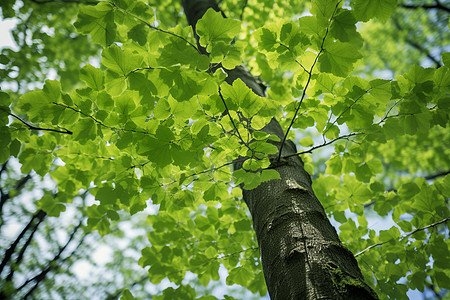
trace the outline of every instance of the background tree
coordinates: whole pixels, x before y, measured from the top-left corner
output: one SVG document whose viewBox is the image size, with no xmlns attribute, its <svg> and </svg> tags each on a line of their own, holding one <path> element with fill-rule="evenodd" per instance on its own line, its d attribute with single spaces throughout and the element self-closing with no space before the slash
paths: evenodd
<svg viewBox="0 0 450 300">
<path fill-rule="evenodd" d="M 55 187 L 49 177 L 42 178 L 33 173 L 20 177 L 17 171 L 17 162 L 12 159 L 2 165 L 1 174 L 1 237 L 0 244 L 3 254 L 0 266 L 2 299 L 73 299 L 82 295 L 93 299 L 99 295 L 104 299 L 108 295 L 122 294 L 122 287 L 118 284 L 135 285 L 135 291 L 139 293 L 138 285 L 145 286 L 146 271 L 130 262 L 130 258 L 133 262 L 139 254 L 140 248 L 146 245 L 144 238 L 124 239 L 124 234 L 120 227 L 115 226 L 114 233 L 104 240 L 99 242 L 99 233 L 84 231 L 85 218 L 82 211 L 90 201 L 87 191 L 82 192 L 59 218 L 52 217 L 53 212 L 61 213 L 58 209 L 44 211 L 35 208 L 36 206 L 54 196 Z M 115 251 L 105 252 L 115 257 L 105 258 L 100 263 L 98 257 L 102 253 L 97 251 L 107 246 Z M 138 216 L 133 221 L 144 232 L 145 220 Z M 136 230 L 129 225 L 128 235 L 136 235 Z M 127 223 L 125 215 L 122 223 Z"/>
<path fill-rule="evenodd" d="M 167 278 L 181 286 L 164 293 L 195 298 L 195 291 L 181 284 L 186 271 L 195 272 L 203 285 L 218 277 L 218 266 L 222 263 L 229 271 L 227 283 L 237 283 L 265 294 L 253 232 L 238 189 L 228 189 L 228 185 L 243 184 L 249 190 L 278 175 L 270 171 L 281 157 L 271 142 L 277 139 L 254 130 L 262 129 L 274 115 L 287 133 L 303 147 L 299 152 L 309 173 L 315 173 L 314 190 L 329 217 L 336 221 L 341 239 L 357 257 L 368 283 L 375 286 L 381 297 L 402 298 L 408 288 L 424 289 L 426 281 L 433 289 L 448 288 L 448 231 L 440 227 L 448 220 L 448 134 L 445 128 L 448 122 L 448 71 L 445 54 L 442 62 L 433 56 L 449 38 L 442 25 L 436 37 L 421 43 L 413 39 L 425 52 L 409 42 L 407 51 L 417 51 L 415 57 L 433 57 L 441 67 L 436 70 L 412 66 L 405 75 L 392 80 L 369 80 L 377 76 L 372 71 L 393 68 L 366 55 L 356 72 L 367 79 L 349 75 L 358 59 L 362 41 L 353 24 L 375 17 L 385 22 L 395 10 L 395 3 L 386 2 L 380 7 L 360 1 L 349 2 L 351 10 L 341 8 L 342 3 L 317 1 L 308 6 L 313 16 L 305 16 L 294 22 L 279 21 L 277 16 L 301 15 L 303 6 L 296 12 L 290 2 L 261 3 L 224 1 L 220 3 L 227 16 L 244 19 L 245 27 L 212 13 L 201 21 L 200 42 L 210 54 L 208 59 L 200 54 L 190 29 L 182 26 L 170 28 L 172 22 L 187 23 L 180 16 L 180 2 L 169 3 L 165 12 L 154 5 L 158 22 L 152 17 L 153 11 L 143 3 L 104 2 L 81 10 L 75 25 L 81 33 L 90 33 L 94 41 L 102 45 L 102 70 L 85 65 L 79 75 L 88 85 L 66 94 L 55 81 L 47 81 L 43 90 L 24 94 L 13 107 L 17 94 L 1 94 L 5 125 L 2 129 L 5 158 L 18 155 L 24 172 L 33 169 L 42 175 L 49 171 L 54 157 L 60 158 L 65 164 L 49 172 L 58 184 L 58 198 L 42 207 L 46 210 L 68 201 L 81 189 L 93 184 L 91 191 L 99 202 L 87 209 L 88 227 L 107 234 L 111 220 L 121 209 L 133 213 L 143 209 L 147 198 L 160 205 L 158 215 L 147 219 L 154 231 L 148 235 L 152 246 L 142 251 L 141 265 L 150 265 L 149 276 L 152 283 Z M 212 64 L 219 63 L 228 70 L 243 62 L 268 85 L 267 100 L 258 97 L 237 80 L 230 89 L 224 82 L 224 74 Z M 388 230 L 377 232 L 368 228 L 366 217 L 372 215 L 391 216 L 395 224 Z M 425 14 L 438 25 L 446 8 L 438 3 Z M 368 45 L 376 43 L 376 25 L 369 24 L 362 31 Z M 379 28 L 391 35 L 406 26 L 401 12 L 394 26 Z M 243 163 L 244 171 L 231 172 L 228 168 L 239 155 L 250 158 Z M 314 163 L 308 153 L 316 154 L 331 144 L 335 144 L 332 154 L 323 151 L 320 159 Z M 296 259 L 304 252 L 294 247 L 287 257 Z M 295 151 L 282 135 L 278 146 Z M 277 21 L 277 25 L 261 25 L 266 19 Z M 415 58 L 403 55 L 395 63 Z M 239 37 L 233 45 L 229 43 L 238 33 Z M 217 32 L 213 28 L 224 28 L 226 32 Z M 400 6 L 426 6 L 415 3 Z M 12 124 L 6 114 L 14 115 Z"/>
</svg>

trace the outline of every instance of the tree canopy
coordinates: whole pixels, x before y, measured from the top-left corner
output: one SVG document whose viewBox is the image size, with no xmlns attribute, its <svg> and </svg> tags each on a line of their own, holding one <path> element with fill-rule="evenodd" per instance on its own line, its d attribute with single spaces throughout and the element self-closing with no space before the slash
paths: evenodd
<svg viewBox="0 0 450 300">
<path fill-rule="evenodd" d="M 210 295 L 203 295 L 183 280 L 192 272 L 203 287 L 219 279 L 219 267 L 227 270 L 226 285 L 238 284 L 263 297 L 267 292 L 254 225 L 242 193 L 282 180 L 276 166 L 294 156 L 302 159 L 305 171 L 312 175 L 313 190 L 339 234 L 339 238 L 355 257 L 367 284 L 383 299 L 407 299 L 408 289 L 443 296 L 450 287 L 449 215 L 450 177 L 450 70 L 448 7 L 438 1 L 315 0 L 219 1 L 216 10 L 209 8 L 193 29 L 184 15 L 181 1 L 110 0 L 106 1 L 10 1 L 1 2 L 3 18 L 14 18 L 18 23 L 12 34 L 18 47 L 0 50 L 1 89 L 0 96 L 0 164 L 13 157 L 19 160 L 21 173 L 51 178 L 57 185 L 35 201 L 36 209 L 49 217 L 57 217 L 69 207 L 77 207 L 85 232 L 96 231 L 103 236 L 114 235 L 118 224 L 146 213 L 147 243 L 138 243 L 142 255 L 136 263 L 148 271 L 148 280 L 155 285 L 167 278 L 174 285 L 155 295 L 154 299 L 217 299 Z M 125 279 L 122 297 L 127 300 L 143 293 Z M 275 118 L 283 129 L 281 137 L 264 129 Z M 254 87 L 232 71 L 238 68 L 255 78 Z M 2 206 L 11 188 L 2 183 Z M 290 155 L 283 149 L 297 144 L 298 150 Z M 78 201 L 83 193 L 93 196 L 93 201 Z M 13 296 L 20 284 L 2 291 Z M 374 222 L 387 223 L 382 229 L 374 229 Z M 297 189 L 304 188 L 296 183 L 286 183 Z"/>
</svg>

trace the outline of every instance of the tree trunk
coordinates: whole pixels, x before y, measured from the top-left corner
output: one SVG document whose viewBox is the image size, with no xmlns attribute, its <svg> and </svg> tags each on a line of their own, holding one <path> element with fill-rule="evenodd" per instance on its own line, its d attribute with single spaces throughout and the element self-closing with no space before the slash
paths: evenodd
<svg viewBox="0 0 450 300">
<path fill-rule="evenodd" d="M 276 156 L 273 160 L 271 167 L 280 173 L 281 179 L 265 182 L 254 190 L 243 190 L 243 196 L 252 216 L 254 229 L 257 237 L 265 279 L 271 299 L 275 300 L 298 299 L 377 299 L 377 295 L 365 282 L 353 254 L 342 245 L 334 228 L 329 221 L 323 208 L 312 189 L 310 176 L 305 170 L 301 159 L 296 156 L 278 161 Z M 195 24 L 210 7 L 219 10 L 214 0 L 182 0 L 183 5 L 188 22 L 195 30 Z M 233 80 L 240 78 L 258 95 L 265 96 L 264 91 L 257 81 L 242 65 L 232 70 L 225 70 L 228 74 L 227 81 L 230 85 Z M 283 131 L 277 120 L 273 119 L 262 131 L 275 134 L 283 141 Z M 298 152 L 292 141 L 287 141 L 282 150 L 282 157 Z M 281 143 L 274 143 L 280 149 Z M 200 50 L 206 55 L 205 49 Z"/>
</svg>

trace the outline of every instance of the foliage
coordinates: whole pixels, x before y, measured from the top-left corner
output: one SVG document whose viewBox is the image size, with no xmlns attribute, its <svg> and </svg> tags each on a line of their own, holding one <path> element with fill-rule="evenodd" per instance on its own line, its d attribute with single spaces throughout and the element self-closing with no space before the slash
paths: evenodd
<svg viewBox="0 0 450 300">
<path fill-rule="evenodd" d="M 450 55 L 445 52 L 434 69 L 413 65 L 436 51 L 442 53 L 450 34 L 442 25 L 441 11 L 428 13 L 423 28 L 406 34 L 410 12 L 402 11 L 395 1 L 336 1 L 314 0 L 306 5 L 310 14 L 304 14 L 304 3 L 294 10 L 294 1 L 250 1 L 243 7 L 236 1 L 223 1 L 223 8 L 232 18 L 225 19 L 211 9 L 198 24 L 200 43 L 211 55 L 201 55 L 191 30 L 179 16 L 179 2 L 149 5 L 143 1 L 119 0 L 81 6 L 74 26 L 79 33 L 90 35 L 91 41 L 102 47 L 100 68 L 86 63 L 79 71 L 79 81 L 68 75 L 74 89 L 65 88 L 64 81 L 46 80 L 43 88 L 24 93 L 0 92 L 1 162 L 12 156 L 19 158 L 24 174 L 33 170 L 40 175 L 49 174 L 57 184 L 57 197 L 42 197 L 37 207 L 56 217 L 84 188 L 97 200 L 85 209 L 87 230 L 107 235 L 125 213 L 133 216 L 151 204 L 159 206 L 158 214 L 147 216 L 149 246 L 142 249 L 139 265 L 148 269 L 150 283 L 158 284 L 166 277 L 178 287 L 165 289 L 160 298 L 196 298 L 196 291 L 183 281 L 187 272 L 196 273 L 202 286 L 219 279 L 220 264 L 228 270 L 227 284 L 240 284 L 254 293 L 266 294 L 255 237 L 239 186 L 249 190 L 279 176 L 270 166 L 270 158 L 278 156 L 277 149 L 269 141 L 277 138 L 259 131 L 274 117 L 278 119 L 287 137 L 299 141 L 306 170 L 315 174 L 314 189 L 330 218 L 336 221 L 341 239 L 355 255 L 369 284 L 373 285 L 382 298 L 405 299 L 408 289 L 434 288 L 436 292 L 450 288 L 450 258 L 448 233 L 450 177 L 449 131 Z M 212 68 L 216 63 L 230 70 L 243 62 L 268 85 L 266 98 L 258 97 L 240 79 L 229 85 L 224 82 L 226 75 L 221 68 Z M 13 60 L 4 62 L 22 53 L 3 50 L 4 73 L 8 81 L 39 80 L 38 72 L 28 72 L 21 62 L 20 77 L 11 75 Z M 95 52 L 96 46 L 81 41 L 69 61 L 76 67 Z M 374 231 L 368 224 L 374 216 L 392 218 L 392 226 L 386 230 Z M 408 48 L 396 42 L 400 37 L 412 41 L 423 49 L 411 56 L 405 54 L 416 48 L 411 42 Z M 378 79 L 374 72 L 387 69 L 396 73 L 394 78 Z M 242 169 L 233 172 L 231 164 L 240 157 L 246 157 Z M 48 68 L 62 68 L 58 60 L 42 52 L 48 59 Z M 386 57 L 373 54 L 382 51 L 393 51 L 395 59 L 386 63 Z M 325 169 L 309 155 L 322 151 Z M 2 5 L 4 17 L 12 15 L 10 1 Z M 380 45 L 379 34 L 392 37 L 386 47 Z M 35 59 L 36 70 L 47 66 Z M 66 52 L 66 46 L 57 46 L 58 51 Z M 127 290 L 122 298 L 133 298 Z M 71 27 L 64 23 L 64 33 Z"/>
<path fill-rule="evenodd" d="M 98 232 L 89 232 L 84 230 L 85 217 L 83 211 L 88 203 L 92 200 L 88 193 L 83 192 L 73 200 L 72 204 L 61 214 L 61 218 L 51 218 L 52 213 L 60 214 L 58 210 L 37 211 L 35 203 L 38 199 L 42 200 L 55 197 L 55 186 L 48 177 L 41 178 L 35 174 L 21 175 L 17 170 L 17 161 L 11 159 L 1 167 L 1 205 L 0 214 L 1 218 L 0 229 L 1 234 L 0 247 L 5 255 L 1 258 L 1 296 L 6 299 L 27 298 L 52 299 L 70 299 L 79 294 L 95 299 L 99 294 L 112 296 L 122 294 L 122 288 L 117 284 L 122 281 L 126 285 L 135 284 L 134 292 L 138 295 L 141 290 L 148 296 L 148 291 L 144 292 L 146 274 L 144 270 L 132 263 L 138 257 L 140 249 L 146 245 L 145 237 L 126 239 L 121 226 L 113 226 L 114 233 L 100 241 Z M 133 220 L 137 229 L 127 230 L 129 235 L 134 235 L 145 228 L 145 218 L 137 216 Z M 107 246 L 116 249 L 109 252 L 101 251 Z M 111 254 L 109 258 L 100 256 L 106 253 Z M 123 216 L 123 221 L 127 224 L 127 216 Z"/>
</svg>

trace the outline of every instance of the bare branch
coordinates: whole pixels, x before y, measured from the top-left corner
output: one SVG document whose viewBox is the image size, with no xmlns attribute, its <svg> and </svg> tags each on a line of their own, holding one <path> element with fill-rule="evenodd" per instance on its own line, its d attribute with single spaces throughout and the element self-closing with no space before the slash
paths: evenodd
<svg viewBox="0 0 450 300">
<path fill-rule="evenodd" d="M 248 0 L 244 0 L 244 3 L 241 11 L 240 18 L 238 18 L 242 21 L 243 19 L 244 11 L 248 4 Z"/>
<path fill-rule="evenodd" d="M 6 282 L 11 281 L 15 271 L 22 260 L 25 252 L 29 245 L 30 245 L 34 235 L 36 232 L 39 226 L 45 218 L 46 214 L 44 211 L 41 210 L 37 213 L 39 214 L 37 218 L 38 219 L 37 223 L 33 226 L 32 230 L 26 241 L 22 247 L 15 261 L 10 267 L 10 272 L 6 278 Z"/>
<path fill-rule="evenodd" d="M 446 176 L 444 175 L 450 174 L 450 170 L 445 171 L 441 172 L 440 172 L 423 177 L 427 180 L 431 180 L 435 179 L 439 177 Z"/>
<path fill-rule="evenodd" d="M 45 216 L 45 212 L 41 210 L 40 210 L 35 214 L 34 214 L 30 221 L 20 233 L 17 237 L 16 239 L 4 253 L 4 257 L 0 265 L 0 273 L 1 273 L 8 262 L 9 261 L 17 246 L 22 239 L 26 233 L 32 226 L 35 220 Z"/>
<path fill-rule="evenodd" d="M 46 267 L 40 273 L 33 277 L 25 281 L 21 286 L 17 288 L 17 292 L 25 287 L 30 283 L 34 281 L 35 283 L 34 285 L 28 292 L 24 297 L 25 298 L 29 297 L 34 291 L 38 286 L 40 282 L 44 280 L 46 276 L 56 265 L 55 263 L 59 260 L 62 254 L 69 244 L 70 244 L 74 237 L 76 233 L 81 227 L 83 223 L 82 219 L 77 226 L 74 229 L 69 237 L 69 238 L 64 246 L 60 248 L 58 252 L 51 261 L 48 262 Z"/>
<path fill-rule="evenodd" d="M 435 9 L 442 10 L 448 13 L 450 13 L 450 8 L 447 7 L 443 5 L 438 1 L 436 1 L 436 4 L 420 4 L 416 5 L 412 4 L 400 4 L 399 6 L 406 9 L 420 9 L 418 8 L 425 9 Z"/>
<path fill-rule="evenodd" d="M 414 41 L 406 37 L 405 40 L 410 46 L 416 49 L 420 52 L 422 53 L 432 61 L 435 63 L 436 67 L 437 68 L 438 68 L 442 65 L 441 64 L 439 61 L 439 60 L 432 56 L 430 52 L 421 45 Z M 393 22 L 395 26 L 398 30 L 405 30 L 400 24 L 396 18 L 392 18 Z"/>
<path fill-rule="evenodd" d="M 7 200 L 9 200 L 11 197 L 10 193 L 3 193 L 3 190 L 0 189 L 1 193 L 2 192 L 0 200 L 0 221 L 1 221 L 3 209 L 3 206 Z M 16 192 L 20 191 L 28 180 L 31 179 L 31 175 L 29 174 L 26 175 L 26 176 L 19 180 L 14 188 L 14 189 Z M 6 166 L 6 163 L 3 165 Z"/>
</svg>

